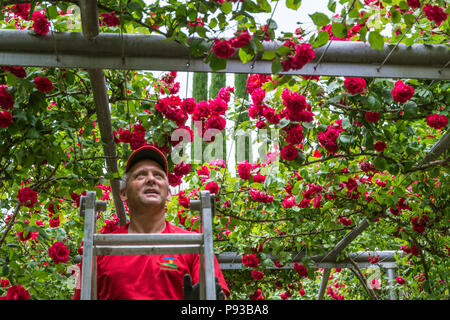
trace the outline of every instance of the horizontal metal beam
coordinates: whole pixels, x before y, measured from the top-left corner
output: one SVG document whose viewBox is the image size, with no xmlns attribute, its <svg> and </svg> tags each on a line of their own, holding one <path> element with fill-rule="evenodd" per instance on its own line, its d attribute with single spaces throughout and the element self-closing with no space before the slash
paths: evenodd
<svg viewBox="0 0 450 320">
<path fill-rule="evenodd" d="M 202 245 L 135 245 L 119 246 L 114 245 L 110 246 L 94 246 L 94 254 L 97 255 L 146 255 L 169 254 L 197 254 L 201 253 L 202 249 Z"/>
<path fill-rule="evenodd" d="M 395 255 L 404 255 L 404 251 L 368 251 L 364 252 L 349 253 L 347 258 L 338 261 L 335 259 L 323 259 L 326 257 L 322 255 L 315 255 L 307 257 L 312 260 L 317 268 L 323 268 L 327 269 L 336 268 L 349 268 L 354 267 L 349 260 L 350 257 L 360 268 L 367 268 L 375 265 L 368 261 L 369 257 L 378 257 L 377 265 L 378 265 L 384 268 L 395 268 L 396 264 Z M 242 269 L 242 256 L 234 252 L 227 252 L 217 255 L 217 259 L 222 270 L 235 270 Z M 268 269 L 292 269 L 295 262 L 299 262 L 306 257 L 304 254 L 300 254 L 292 253 L 293 261 L 280 268 L 275 266 L 265 268 Z M 270 259 L 275 260 L 275 257 L 268 256 Z"/>
<path fill-rule="evenodd" d="M 35 36 L 26 31 L 14 30 L 0 30 L 0 65 L 109 69 L 211 72 L 209 66 L 200 58 L 192 58 L 187 48 L 174 41 L 167 41 L 164 37 L 151 35 L 133 34 L 101 33 L 93 39 L 88 39 L 81 33 L 56 32 L 45 36 Z M 412 78 L 446 80 L 450 79 L 450 68 L 443 68 L 449 63 L 450 49 L 444 45 L 433 45 L 417 44 L 410 46 L 400 44 L 394 49 L 394 45 L 385 45 L 383 50 L 373 50 L 368 43 L 349 41 L 332 41 L 330 45 L 317 48 L 315 59 L 299 70 L 292 70 L 283 74 L 342 76 Z M 271 61 L 257 59 L 253 62 L 242 64 L 237 54 L 228 60 L 226 69 L 219 71 L 229 73 L 254 73 L 271 74 Z M 264 50 L 275 50 L 283 43 L 277 42 L 264 42 Z M 382 63 L 391 51 L 394 50 L 385 64 Z M 325 50 L 327 50 L 318 65 L 317 62 Z"/>
</svg>

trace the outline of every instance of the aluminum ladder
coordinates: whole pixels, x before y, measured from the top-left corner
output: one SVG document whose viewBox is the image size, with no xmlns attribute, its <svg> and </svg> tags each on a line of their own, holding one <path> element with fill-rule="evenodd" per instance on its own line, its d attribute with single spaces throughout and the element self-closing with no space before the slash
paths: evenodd
<svg viewBox="0 0 450 320">
<path fill-rule="evenodd" d="M 200 300 L 217 300 L 216 293 L 212 225 L 212 218 L 215 212 L 215 195 L 207 191 L 201 191 L 199 200 L 190 200 L 190 210 L 201 211 L 200 233 L 146 234 L 96 234 L 96 212 L 106 210 L 106 201 L 96 201 L 96 191 L 87 191 L 85 196 L 80 197 L 80 215 L 84 217 L 84 230 L 81 283 L 81 300 L 97 300 L 96 255 L 139 255 L 162 254 L 200 254 L 200 272 L 199 276 Z"/>
</svg>

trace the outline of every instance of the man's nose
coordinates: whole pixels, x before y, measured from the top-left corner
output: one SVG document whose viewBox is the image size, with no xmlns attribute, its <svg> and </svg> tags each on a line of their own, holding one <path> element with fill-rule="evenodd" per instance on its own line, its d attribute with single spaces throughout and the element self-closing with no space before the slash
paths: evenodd
<svg viewBox="0 0 450 320">
<path fill-rule="evenodd" d="M 155 179 L 155 177 L 152 173 L 148 173 L 150 174 L 147 174 L 146 179 L 146 184 L 152 183 L 150 184 L 154 183 Z"/>
</svg>

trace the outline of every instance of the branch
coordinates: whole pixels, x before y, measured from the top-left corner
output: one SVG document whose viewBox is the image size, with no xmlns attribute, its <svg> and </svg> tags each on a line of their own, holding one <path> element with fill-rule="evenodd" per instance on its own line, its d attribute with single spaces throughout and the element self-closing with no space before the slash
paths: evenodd
<svg viewBox="0 0 450 320">
<path fill-rule="evenodd" d="M 15 221 L 17 215 L 21 206 L 21 202 L 17 202 L 15 209 L 12 216 L 11 216 L 9 220 L 6 228 L 0 240 L 0 248 L 6 238 L 7 235 L 9 231 L 13 225 Z"/>
<path fill-rule="evenodd" d="M 361 271 L 358 266 L 352 258 L 348 257 L 347 257 L 351 264 L 352 264 L 353 268 L 350 268 L 350 269 L 356 276 L 369 295 L 372 300 L 378 300 L 376 295 L 373 289 L 367 284 L 367 280 Z"/>
</svg>

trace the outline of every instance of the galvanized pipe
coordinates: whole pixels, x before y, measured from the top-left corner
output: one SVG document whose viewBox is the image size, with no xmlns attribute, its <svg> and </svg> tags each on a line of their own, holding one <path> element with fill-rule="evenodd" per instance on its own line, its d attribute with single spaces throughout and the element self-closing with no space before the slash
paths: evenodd
<svg viewBox="0 0 450 320">
<path fill-rule="evenodd" d="M 146 70 L 166 70 L 200 72 L 211 72 L 209 66 L 200 58 L 193 59 L 186 47 L 174 41 L 167 41 L 163 36 L 132 34 L 102 33 L 92 38 L 92 32 L 84 36 L 80 33 L 55 32 L 53 37 L 49 35 L 36 37 L 25 31 L 15 30 L 0 30 L 0 65 L 9 65 L 88 68 Z M 316 58 L 299 70 L 290 70 L 287 74 L 343 76 L 380 77 L 435 79 L 450 79 L 450 70 L 446 67 L 450 51 L 445 45 L 435 45 L 415 44 L 411 46 L 399 44 L 382 68 L 377 70 L 379 65 L 391 50 L 392 45 L 385 45 L 383 50 L 373 50 L 368 43 L 347 41 L 333 41 L 316 69 L 315 63 L 325 50 L 325 46 L 315 50 Z M 271 73 L 271 61 L 258 59 L 254 62 L 242 64 L 237 55 L 227 60 L 227 68 L 219 71 L 230 73 Z M 276 50 L 282 42 L 264 42 L 264 50 Z M 55 47 L 57 48 L 59 60 L 55 57 Z M 123 48 L 128 49 L 124 55 Z"/>
</svg>

